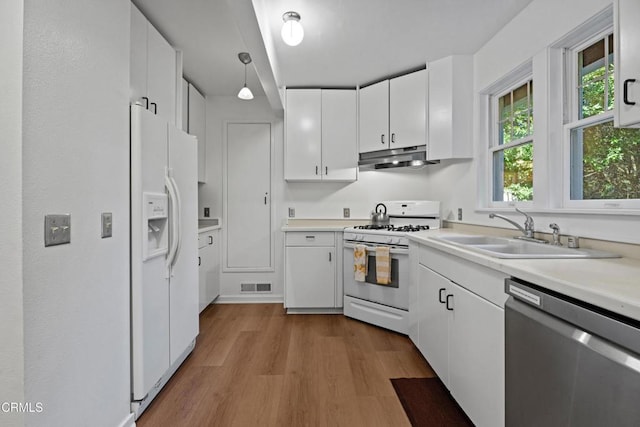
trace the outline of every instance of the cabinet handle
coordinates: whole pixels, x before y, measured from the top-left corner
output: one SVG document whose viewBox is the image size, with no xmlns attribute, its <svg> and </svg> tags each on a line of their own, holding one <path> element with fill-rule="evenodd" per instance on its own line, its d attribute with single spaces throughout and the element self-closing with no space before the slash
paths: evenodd
<svg viewBox="0 0 640 427">
<path fill-rule="evenodd" d="M 329 253 L 329 262 L 333 261 L 332 260 L 332 255 L 330 251 Z"/>
<path fill-rule="evenodd" d="M 391 136 L 391 143 L 395 143 L 395 133 L 392 133 Z"/>
<path fill-rule="evenodd" d="M 328 175 L 328 168 L 329 167 L 325 166 L 325 175 Z"/>
<path fill-rule="evenodd" d="M 142 97 L 142 98 L 145 102 L 145 109 L 149 110 L 149 98 L 147 97 Z"/>
<path fill-rule="evenodd" d="M 308 240 L 314 240 L 315 238 L 315 236 L 313 235 L 307 235 L 306 238 Z"/>
<path fill-rule="evenodd" d="M 315 174 L 318 175 L 318 167 L 316 164 L 315 170 Z"/>
<path fill-rule="evenodd" d="M 384 136 L 386 135 L 382 134 L 381 135 L 381 143 L 384 144 L 385 144 L 385 140 Z"/>
<path fill-rule="evenodd" d="M 454 311 L 454 310 L 453 306 L 450 306 L 449 301 L 450 303 L 450 298 L 453 299 L 453 294 L 450 294 L 446 296 L 446 309 L 450 311 Z"/>
<path fill-rule="evenodd" d="M 212 245 L 213 243 L 213 238 L 212 236 L 208 236 L 209 238 L 209 245 Z"/>
<path fill-rule="evenodd" d="M 198 266 L 201 266 L 201 258 L 199 255 L 198 260 Z"/>
<path fill-rule="evenodd" d="M 158 115 L 157 114 L 157 104 L 152 102 L 152 103 L 149 104 L 154 107 L 154 114 Z"/>
<path fill-rule="evenodd" d="M 623 100 L 624 104 L 629 105 L 636 105 L 636 101 L 630 101 L 628 98 L 628 87 L 629 83 L 635 83 L 637 79 L 626 79 L 623 84 Z"/>
<path fill-rule="evenodd" d="M 444 304 L 446 302 L 443 299 L 442 292 L 447 290 L 444 288 L 440 288 L 439 290 L 439 294 L 438 299 L 440 303 Z"/>
</svg>

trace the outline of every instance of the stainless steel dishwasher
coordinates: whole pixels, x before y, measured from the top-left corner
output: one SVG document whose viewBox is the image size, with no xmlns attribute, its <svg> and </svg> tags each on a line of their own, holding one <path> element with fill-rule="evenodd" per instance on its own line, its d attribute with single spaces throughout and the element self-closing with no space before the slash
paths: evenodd
<svg viewBox="0 0 640 427">
<path fill-rule="evenodd" d="M 505 290 L 510 296 L 505 305 L 506 426 L 580 426 L 640 426 L 640 323 L 549 291 L 517 279 L 505 279 Z"/>
</svg>

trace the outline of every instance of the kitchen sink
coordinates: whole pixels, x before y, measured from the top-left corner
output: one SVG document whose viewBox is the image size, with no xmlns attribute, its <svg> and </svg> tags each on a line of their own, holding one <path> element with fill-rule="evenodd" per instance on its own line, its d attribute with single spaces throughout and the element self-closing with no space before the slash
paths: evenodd
<svg viewBox="0 0 640 427">
<path fill-rule="evenodd" d="M 478 235 L 453 235 L 449 236 L 432 237 L 432 239 L 457 246 L 490 256 L 498 258 L 523 259 L 565 259 L 588 258 L 619 258 L 620 256 L 613 253 L 589 249 L 575 249 L 515 239 Z"/>
</svg>

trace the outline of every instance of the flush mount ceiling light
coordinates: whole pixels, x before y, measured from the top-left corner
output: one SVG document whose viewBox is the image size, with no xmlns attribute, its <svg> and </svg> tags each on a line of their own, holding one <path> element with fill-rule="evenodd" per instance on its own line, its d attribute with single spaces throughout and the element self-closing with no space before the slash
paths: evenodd
<svg viewBox="0 0 640 427">
<path fill-rule="evenodd" d="M 283 19 L 284 23 L 281 31 L 281 35 L 283 40 L 287 45 L 292 46 L 296 46 L 301 43 L 304 37 L 304 31 L 302 26 L 299 21 L 300 21 L 300 15 L 296 12 L 290 11 L 283 14 Z"/>
<path fill-rule="evenodd" d="M 252 61 L 250 54 L 246 52 L 242 52 L 237 55 L 239 59 L 244 65 L 244 72 L 245 70 L 244 78 L 244 85 L 239 92 L 237 96 L 243 100 L 250 100 L 254 98 L 254 97 L 251 91 L 247 86 L 246 80 L 246 72 L 247 64 L 251 63 Z"/>
</svg>

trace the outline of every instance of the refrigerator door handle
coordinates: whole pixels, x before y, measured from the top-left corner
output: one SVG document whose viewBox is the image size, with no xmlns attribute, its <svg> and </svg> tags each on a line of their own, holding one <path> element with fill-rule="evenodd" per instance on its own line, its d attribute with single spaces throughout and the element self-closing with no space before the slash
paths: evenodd
<svg viewBox="0 0 640 427">
<path fill-rule="evenodd" d="M 168 193 L 171 211 L 171 216 L 170 220 L 169 235 L 170 246 L 166 261 L 167 269 L 167 277 L 170 277 L 171 268 L 176 258 L 178 246 L 178 242 L 176 232 L 176 226 L 177 198 L 173 184 L 173 183 L 170 177 L 171 172 L 169 170 L 165 178 L 165 186 Z"/>
<path fill-rule="evenodd" d="M 176 225 L 174 231 L 176 236 L 177 244 L 176 252 L 173 260 L 171 266 L 175 265 L 175 263 L 179 257 L 181 249 L 182 237 L 181 228 L 182 220 L 181 216 L 182 208 L 182 203 L 179 188 L 173 176 L 169 176 L 170 179 L 173 185 L 176 198 L 176 208 L 174 217 L 176 221 Z"/>
</svg>

